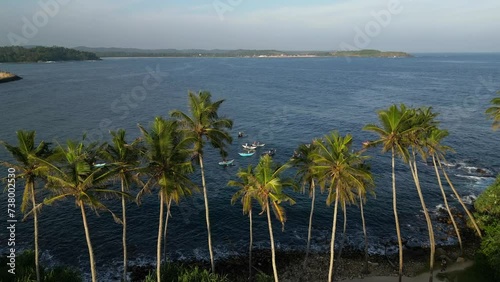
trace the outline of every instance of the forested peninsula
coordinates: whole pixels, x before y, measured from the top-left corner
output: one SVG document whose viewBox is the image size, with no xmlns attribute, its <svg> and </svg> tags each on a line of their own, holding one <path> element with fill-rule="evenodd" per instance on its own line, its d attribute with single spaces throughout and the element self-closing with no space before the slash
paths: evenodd
<svg viewBox="0 0 500 282">
<path fill-rule="evenodd" d="M 93 48 L 80 46 L 74 48 L 77 50 L 96 53 L 99 57 L 232 57 L 255 58 L 278 57 L 282 58 L 299 57 L 369 57 L 402 58 L 413 57 L 409 54 L 404 52 L 388 52 L 376 50 L 342 51 L 292 51 L 270 50 L 256 50 L 244 49 L 230 50 L 214 49 L 210 50 L 200 49 L 146 49 L 124 48 Z"/>
<path fill-rule="evenodd" d="M 101 60 L 95 53 L 60 47 L 45 47 L 39 46 L 27 48 L 16 46 L 7 46 L 5 47 L 0 47 L 0 63 L 34 62 L 67 61 Z"/>
</svg>

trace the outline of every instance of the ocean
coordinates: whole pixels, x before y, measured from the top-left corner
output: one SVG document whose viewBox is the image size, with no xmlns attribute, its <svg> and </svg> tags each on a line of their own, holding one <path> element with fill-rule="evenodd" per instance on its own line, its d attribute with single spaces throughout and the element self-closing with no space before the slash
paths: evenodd
<svg viewBox="0 0 500 282">
<path fill-rule="evenodd" d="M 412 58 L 218 58 L 105 58 L 101 61 L 21 64 L 0 64 L 0 69 L 15 73 L 24 80 L 0 85 L 1 140 L 16 144 L 15 130 L 36 130 L 38 139 L 62 144 L 67 139 L 80 139 L 85 131 L 89 140 L 109 141 L 109 130 L 124 128 L 130 141 L 140 135 L 137 124 L 146 126 L 158 115 L 167 116 L 172 109 L 187 110 L 187 91 L 209 90 L 214 100 L 225 99 L 219 113 L 234 120 L 233 143 L 229 149 L 229 159 L 235 159 L 234 166 L 220 168 L 218 152 L 207 146 L 205 161 L 215 259 L 246 253 L 248 244 L 248 218 L 242 214 L 240 203 L 231 206 L 230 199 L 236 188 L 226 186 L 229 179 L 236 179 L 237 170 L 258 162 L 259 153 L 247 158 L 240 157 L 241 144 L 257 141 L 266 144 L 264 149 L 274 148 L 278 151 L 274 158 L 279 163 L 286 162 L 300 143 L 306 143 L 333 130 L 354 135 L 354 149 L 360 149 L 363 141 L 378 138 L 375 134 L 361 130 L 365 124 L 378 122 L 377 111 L 402 102 L 413 107 L 430 106 L 440 114 L 441 127 L 451 131 L 445 143 L 457 151 L 447 155 L 448 173 L 463 199 L 470 203 L 489 185 L 500 170 L 498 148 L 500 133 L 492 131 L 491 124 L 484 112 L 500 86 L 500 54 L 417 54 Z M 49 265 L 68 264 L 89 272 L 87 250 L 80 213 L 71 199 L 43 208 L 40 217 L 40 246 L 43 251 L 41 260 Z M 381 153 L 379 149 L 372 149 L 370 162 L 376 183 L 376 197 L 369 197 L 365 208 L 370 253 L 396 252 L 396 239 L 392 206 L 390 155 Z M 172 209 L 168 234 L 167 251 L 169 259 L 208 259 L 208 253 L 202 194 L 196 194 Z M 159 203 L 157 195 L 147 195 L 140 207 L 133 203 L 128 204 L 128 240 L 130 264 L 154 263 L 155 256 Z M 120 275 L 121 259 L 121 225 L 116 224 L 108 213 L 100 212 L 98 216 L 88 212 L 90 231 L 100 277 L 114 279 Z M 398 207 L 402 232 L 408 246 L 428 246 L 425 221 L 409 169 L 398 161 L 397 170 Z M 310 199 L 305 195 L 289 191 L 297 203 L 292 206 L 285 204 L 288 219 L 283 232 L 278 221 L 274 221 L 276 246 L 283 250 L 304 250 L 306 244 Z M 319 252 L 329 250 L 333 208 L 326 206 L 324 194 L 317 197 L 313 228 L 312 250 Z M 432 166 L 421 160 L 419 166 L 420 180 L 429 211 L 434 219 L 441 214 L 442 199 Z M 361 250 L 363 243 L 359 206 L 348 206 L 348 245 Z M 256 248 L 269 248 L 266 218 L 256 213 L 254 219 L 254 240 Z M 16 240 L 19 248 L 32 248 L 32 220 L 17 223 Z M 438 223 L 436 239 L 440 245 L 456 244 L 456 240 L 449 226 Z M 7 251 L 5 219 L 0 220 L 1 252 Z M 110 209 L 120 215 L 119 201 L 108 201 Z M 0 199 L 3 215 L 6 211 L 7 195 L 2 193 Z M 4 148 L 0 148 L 0 160 L 12 161 Z M 451 191 L 446 187 L 449 200 L 458 208 Z M 17 200 L 21 202 L 22 190 L 18 183 Z M 199 170 L 192 177 L 201 185 Z M 339 212 L 338 232 L 342 229 L 342 216 Z M 245 132 L 246 138 L 236 138 L 239 131 Z M 0 176 L 4 176 L 8 170 L 3 167 Z M 17 219 L 22 219 L 21 213 L 17 209 Z"/>
</svg>

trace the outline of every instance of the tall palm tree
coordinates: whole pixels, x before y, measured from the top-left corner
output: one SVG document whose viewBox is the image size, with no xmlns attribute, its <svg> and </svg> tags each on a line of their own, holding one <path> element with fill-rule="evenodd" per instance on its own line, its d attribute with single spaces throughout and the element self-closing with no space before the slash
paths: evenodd
<svg viewBox="0 0 500 282">
<path fill-rule="evenodd" d="M 274 238 L 273 234 L 271 216 L 271 209 L 272 209 L 276 217 L 282 224 L 282 228 L 283 230 L 286 219 L 286 213 L 284 208 L 280 204 L 283 202 L 295 203 L 295 201 L 283 191 L 286 186 L 294 187 L 294 182 L 281 178 L 281 174 L 290 166 L 286 164 L 281 166 L 275 164 L 270 156 L 266 155 L 260 158 L 260 160 L 254 171 L 255 179 L 252 181 L 257 194 L 256 197 L 262 208 L 262 213 L 266 212 L 271 246 L 273 274 L 275 282 L 278 282 L 278 275 L 275 256 Z"/>
<path fill-rule="evenodd" d="M 147 163 L 145 170 L 149 178 L 137 196 L 139 202 L 144 193 L 150 192 L 152 187 L 158 187 L 158 192 L 160 200 L 159 222 L 158 227 L 157 250 L 157 263 L 156 268 L 157 282 L 161 281 L 161 252 L 164 206 L 167 205 L 167 212 L 165 222 L 165 231 L 168 226 L 168 220 L 170 216 L 170 210 L 172 201 L 178 203 L 184 197 L 191 195 L 192 191 L 195 187 L 187 175 L 193 170 L 189 157 L 190 151 L 188 147 L 190 140 L 181 134 L 178 121 L 172 120 L 165 120 L 160 117 L 156 117 L 149 131 L 143 127 L 139 125 L 145 144 L 145 156 Z"/>
<path fill-rule="evenodd" d="M 417 162 L 417 154 L 420 154 L 425 161 L 427 154 L 425 150 L 427 137 L 432 130 L 436 128 L 437 122 L 435 121 L 436 113 L 433 113 L 431 108 L 426 108 L 410 109 L 409 112 L 411 113 L 408 119 L 410 125 L 411 131 L 408 132 L 407 137 L 408 145 L 411 150 L 411 156 L 409 162 L 409 164 L 412 175 L 425 217 L 429 236 L 430 246 L 430 272 L 429 281 L 433 282 L 433 275 L 435 247 L 434 230 L 433 232 L 432 222 L 426 206 L 419 180 Z"/>
<path fill-rule="evenodd" d="M 328 180 L 328 191 L 327 204 L 330 205 L 334 202 L 334 211 L 332 229 L 332 235 L 330 249 L 330 263 L 328 280 L 333 282 L 334 256 L 334 251 L 338 203 L 344 206 L 349 203 L 354 203 L 356 199 L 355 191 L 365 186 L 366 181 L 371 181 L 371 174 L 360 166 L 366 158 L 359 152 L 351 152 L 352 136 L 349 134 L 342 136 L 337 132 L 333 132 L 324 137 L 322 141 L 317 140 L 315 143 L 318 147 L 318 151 L 315 155 L 316 169 Z"/>
<path fill-rule="evenodd" d="M 226 130 L 231 129 L 233 124 L 232 120 L 223 117 L 219 117 L 218 110 L 224 100 L 212 102 L 210 92 L 202 91 L 197 94 L 190 92 L 188 94 L 190 116 L 180 111 L 176 110 L 171 112 L 171 116 L 179 119 L 183 128 L 192 141 L 194 148 L 195 157 L 197 157 L 200 166 L 202 181 L 204 199 L 209 251 L 211 263 L 212 272 L 215 272 L 215 268 L 210 227 L 210 223 L 208 199 L 207 187 L 206 186 L 203 159 L 205 143 L 208 141 L 214 148 L 218 149 L 223 157 L 227 156 L 226 149 L 227 144 L 232 143 L 232 138 Z"/>
<path fill-rule="evenodd" d="M 312 231 L 312 225 L 315 201 L 316 193 L 315 189 L 316 187 L 316 182 L 318 179 L 319 175 L 315 168 L 316 164 L 314 159 L 314 155 L 318 147 L 313 142 L 310 144 L 301 144 L 295 151 L 298 153 L 289 161 L 293 166 L 297 168 L 297 175 L 301 184 L 301 188 L 303 193 L 305 193 L 307 187 L 309 194 L 311 198 L 311 208 L 309 218 L 308 235 L 307 240 L 306 255 L 304 261 L 304 266 L 306 266 L 310 248 L 311 235 Z M 320 185 L 320 189 L 324 187 L 324 185 Z"/>
<path fill-rule="evenodd" d="M 408 123 L 410 113 L 403 103 L 398 109 L 398 105 L 392 105 L 386 110 L 380 110 L 378 114 L 380 125 L 370 124 L 366 125 L 363 129 L 377 133 L 379 135 L 380 139 L 368 143 L 367 146 L 375 146 L 382 145 L 382 152 L 384 153 L 390 151 L 391 153 L 392 180 L 393 204 L 393 208 L 399 251 L 399 281 L 402 281 L 403 257 L 403 248 L 397 208 L 396 174 L 395 173 L 395 159 L 397 156 L 401 158 L 406 162 L 409 160 L 409 153 L 407 147 L 407 134 L 413 130 Z"/>
<path fill-rule="evenodd" d="M 497 98 L 493 98 L 490 102 L 492 105 L 491 107 L 486 110 L 486 114 L 488 114 L 493 121 L 493 122 L 492 126 L 494 130 L 496 130 L 500 128 L 500 97 L 495 97 Z M 498 91 L 497 94 L 500 94 L 500 91 Z"/>
<path fill-rule="evenodd" d="M 441 177 L 439 172 L 438 165 L 436 160 L 438 155 L 444 156 L 444 151 L 452 149 L 447 146 L 441 144 L 442 140 L 448 135 L 448 131 L 436 128 L 432 129 L 427 138 L 426 143 L 427 152 L 431 156 L 433 163 L 434 169 L 441 192 L 446 209 L 451 221 L 458 239 L 461 252 L 463 255 L 463 247 L 462 242 L 461 235 L 448 203 L 447 197 L 442 184 Z"/>
<path fill-rule="evenodd" d="M 127 198 L 125 193 L 129 192 L 130 185 L 134 183 L 140 184 L 141 183 L 136 172 L 140 164 L 139 139 L 129 144 L 126 140 L 126 132 L 123 128 L 118 130 L 110 132 L 112 139 L 112 144 L 108 144 L 102 154 L 105 160 L 109 162 L 111 166 L 115 168 L 116 176 L 120 180 L 122 194 L 121 198 L 122 210 L 122 216 L 121 218 L 123 226 L 122 234 L 123 256 L 123 281 L 127 281 L 127 272 L 128 268 L 127 257 L 127 231 L 126 202 Z"/>
<path fill-rule="evenodd" d="M 246 170 L 240 169 L 237 174 L 238 178 L 240 178 L 240 181 L 229 180 L 228 186 L 239 187 L 240 189 L 232 196 L 231 203 L 234 204 L 240 197 L 243 208 L 243 214 L 248 214 L 249 220 L 249 276 L 248 280 L 251 281 L 252 277 L 252 259 L 253 237 L 253 230 L 252 207 L 252 202 L 255 200 L 261 200 L 257 195 L 258 190 L 256 188 L 255 177 L 252 165 L 249 165 Z"/>
<path fill-rule="evenodd" d="M 95 260 L 87 221 L 86 208 L 96 211 L 101 210 L 109 211 L 117 222 L 121 222 L 100 200 L 100 196 L 120 196 L 124 193 L 106 188 L 107 182 L 113 176 L 114 171 L 92 165 L 96 159 L 98 148 L 95 143 L 85 145 L 84 140 L 77 142 L 69 140 L 64 148 L 61 144 L 57 147 L 53 158 L 45 160 L 37 159 L 49 167 L 49 172 L 46 177 L 48 181 L 46 187 L 52 191 L 52 195 L 44 200 L 44 204 L 49 205 L 57 201 L 65 199 L 69 197 L 74 198 L 76 205 L 80 208 L 89 254 L 92 282 L 97 281 L 97 276 Z"/>
<path fill-rule="evenodd" d="M 367 193 L 370 193 L 375 196 L 375 192 L 373 191 L 374 185 L 372 176 L 364 180 L 364 186 L 359 186 L 357 191 L 359 203 L 361 217 L 362 221 L 362 225 L 364 237 L 364 253 L 365 257 L 363 273 L 367 274 L 369 273 L 368 264 L 368 242 L 366 226 L 365 218 L 364 213 L 364 206 L 367 199 Z M 367 170 L 365 172 L 371 176 L 370 167 L 363 163 L 357 168 Z"/>
<path fill-rule="evenodd" d="M 18 172 L 17 177 L 25 179 L 25 186 L 21 206 L 21 211 L 27 216 L 31 213 L 33 214 L 34 226 L 34 241 L 36 278 L 38 282 L 40 281 L 39 261 L 38 228 L 38 206 L 36 200 L 36 193 L 35 188 L 37 179 L 43 179 L 46 172 L 46 167 L 35 159 L 38 158 L 46 159 L 51 153 L 49 144 L 42 141 L 37 145 L 35 145 L 35 131 L 17 131 L 16 133 L 19 145 L 15 146 L 9 144 L 3 141 L 0 142 L 10 153 L 16 161 L 18 163 L 12 164 L 7 162 L 3 162 L 2 165 L 14 168 Z M 27 212 L 29 207 L 31 207 L 31 211 Z"/>
</svg>

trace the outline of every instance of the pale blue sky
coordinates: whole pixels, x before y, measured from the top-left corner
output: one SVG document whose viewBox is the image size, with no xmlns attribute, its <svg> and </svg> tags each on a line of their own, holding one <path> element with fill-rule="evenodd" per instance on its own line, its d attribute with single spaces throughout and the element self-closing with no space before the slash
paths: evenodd
<svg viewBox="0 0 500 282">
<path fill-rule="evenodd" d="M 369 48 L 385 50 L 399 50 L 411 52 L 500 52 L 500 1 L 496 0 L 434 0 L 312 0 L 308 1 L 290 0 L 84 0 L 40 0 L 34 1 L 2 0 L 0 4 L 0 45 L 10 45 L 15 42 L 25 45 L 60 45 L 68 47 L 82 46 L 97 47 L 130 47 L 154 49 L 166 48 L 189 49 L 193 48 L 210 49 L 238 49 L 323 50 L 336 50 L 348 48 Z M 58 1 L 58 7 L 48 17 L 39 3 L 54 3 Z M 376 14 L 385 14 L 381 19 L 377 19 Z M 31 23 L 37 30 L 28 28 Z M 394 5 L 392 10 L 387 5 Z"/>
</svg>

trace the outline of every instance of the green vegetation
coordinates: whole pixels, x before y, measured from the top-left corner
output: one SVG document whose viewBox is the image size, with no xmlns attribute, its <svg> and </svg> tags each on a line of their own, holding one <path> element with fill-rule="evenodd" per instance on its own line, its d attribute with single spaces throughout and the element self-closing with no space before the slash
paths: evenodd
<svg viewBox="0 0 500 282">
<path fill-rule="evenodd" d="M 36 62 L 59 61 L 73 61 L 96 60 L 101 60 L 96 54 L 77 50 L 60 47 L 44 47 L 40 46 L 29 48 L 14 46 L 12 47 L 0 47 L 0 62 L 4 63 L 15 62 Z"/>
<path fill-rule="evenodd" d="M 170 263 L 166 263 L 161 265 L 161 277 L 157 279 L 157 273 L 151 273 L 145 278 L 144 282 L 152 282 L 156 281 L 167 282 L 201 282 L 199 281 L 208 282 L 230 282 L 225 276 L 218 275 L 210 272 L 206 270 L 199 269 L 197 266 L 193 267 L 185 266 L 181 264 Z"/>
<path fill-rule="evenodd" d="M 490 103 L 492 104 L 492 106 L 486 110 L 486 114 L 493 120 L 493 122 L 492 126 L 494 130 L 496 130 L 500 128 L 500 97 L 495 97 L 497 98 L 493 98 Z M 498 91 L 497 94 L 500 94 L 500 91 Z"/>
<path fill-rule="evenodd" d="M 487 262 L 495 272 L 496 278 L 500 280 L 500 268 L 498 267 L 500 264 L 500 176 L 498 176 L 496 182 L 489 187 L 479 196 L 474 205 L 476 209 L 476 216 L 477 222 L 482 230 L 484 230 L 485 235 L 481 243 L 480 253 L 482 254 Z"/>
<path fill-rule="evenodd" d="M 377 50 L 365 49 L 366 50 L 352 51 L 338 51 L 331 53 L 332 56 L 339 57 L 387 57 L 391 58 L 396 57 L 411 57 L 411 55 L 407 53 L 403 52 L 388 51 L 386 52 L 381 51 Z"/>
<path fill-rule="evenodd" d="M 35 253 L 32 251 L 26 251 L 16 256 L 16 275 L 13 275 L 7 272 L 9 268 L 8 265 L 9 259 L 5 256 L 0 257 L 0 281 L 7 282 L 30 282 L 38 279 L 37 276 L 37 271 L 34 263 L 35 257 Z M 83 281 L 79 272 L 69 267 L 56 267 L 51 269 L 47 269 L 40 265 L 39 270 L 39 281 L 44 282 L 58 282 L 62 281 L 69 282 L 79 282 Z"/>
</svg>

